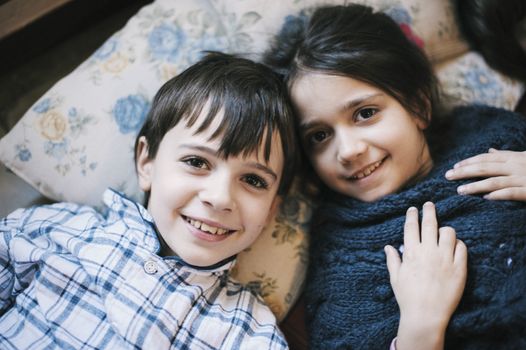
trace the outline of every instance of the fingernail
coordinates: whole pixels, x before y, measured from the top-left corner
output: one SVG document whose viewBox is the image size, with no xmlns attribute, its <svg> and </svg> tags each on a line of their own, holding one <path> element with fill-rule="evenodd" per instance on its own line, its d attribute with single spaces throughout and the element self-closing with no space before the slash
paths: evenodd
<svg viewBox="0 0 526 350">
<path fill-rule="evenodd" d="M 461 194 L 465 194 L 466 188 L 463 186 L 459 186 L 457 189 L 457 193 L 463 195 Z"/>
<path fill-rule="evenodd" d="M 449 170 L 445 173 L 445 177 L 447 178 L 451 178 L 453 175 L 454 171 L 453 170 Z"/>
<path fill-rule="evenodd" d="M 455 169 L 461 166 L 461 163 L 459 163 L 461 162 L 457 163 L 452 167 Z"/>
<path fill-rule="evenodd" d="M 434 204 L 433 203 L 428 201 L 428 202 L 425 203 L 424 206 L 429 207 L 433 206 Z"/>
<path fill-rule="evenodd" d="M 417 208 L 413 206 L 413 207 L 408 208 L 407 212 L 409 213 L 410 212 L 416 211 L 417 209 Z"/>
</svg>

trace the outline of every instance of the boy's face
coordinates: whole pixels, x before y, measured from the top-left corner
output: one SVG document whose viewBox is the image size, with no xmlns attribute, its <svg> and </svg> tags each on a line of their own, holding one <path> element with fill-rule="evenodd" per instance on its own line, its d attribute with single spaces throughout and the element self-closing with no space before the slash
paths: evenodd
<svg viewBox="0 0 526 350">
<path fill-rule="evenodd" d="M 290 93 L 300 115 L 302 138 L 314 168 L 322 181 L 334 190 L 351 197 L 367 202 L 374 201 L 398 191 L 405 185 L 426 174 L 432 168 L 432 161 L 429 150 L 423 131 L 427 125 L 420 119 L 409 113 L 397 100 L 376 87 L 352 78 L 318 73 L 307 73 L 294 82 Z"/>
<path fill-rule="evenodd" d="M 252 244 L 273 215 L 278 203 L 277 192 L 281 178 L 284 160 L 279 136 L 275 136 L 268 163 L 264 160 L 262 147 L 259 152 L 259 158 L 255 153 L 245 157 L 241 155 L 223 159 L 217 155 L 221 136 L 212 141 L 208 140 L 220 123 L 222 116 L 218 114 L 208 129 L 198 134 L 194 134 L 203 121 L 205 109 L 191 128 L 187 128 L 184 120 L 165 134 L 154 159 L 149 159 L 145 138 L 141 138 L 138 148 L 137 166 L 140 186 L 145 191 L 150 191 L 148 208 L 167 247 L 161 253 L 165 255 L 177 255 L 190 264 L 198 266 L 209 266 L 238 253 Z"/>
</svg>

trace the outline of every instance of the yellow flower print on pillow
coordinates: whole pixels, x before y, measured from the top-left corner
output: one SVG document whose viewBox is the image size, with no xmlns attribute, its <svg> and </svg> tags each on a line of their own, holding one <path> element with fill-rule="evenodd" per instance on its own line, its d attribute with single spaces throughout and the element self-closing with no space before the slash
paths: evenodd
<svg viewBox="0 0 526 350">
<path fill-rule="evenodd" d="M 38 121 L 40 131 L 42 136 L 47 139 L 51 141 L 58 141 L 62 140 L 66 131 L 68 127 L 67 119 L 59 112 L 54 110 L 50 110 L 40 118 L 39 123 Z"/>
</svg>

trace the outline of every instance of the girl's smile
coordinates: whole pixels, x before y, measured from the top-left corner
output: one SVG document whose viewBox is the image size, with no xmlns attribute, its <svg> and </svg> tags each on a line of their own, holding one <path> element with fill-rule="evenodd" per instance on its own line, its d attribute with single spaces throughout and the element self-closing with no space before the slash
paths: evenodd
<svg viewBox="0 0 526 350">
<path fill-rule="evenodd" d="M 353 181 L 355 181 L 363 179 L 370 176 L 373 173 L 382 165 L 385 159 L 385 158 L 378 161 L 372 163 L 366 166 L 355 172 L 350 176 L 349 175 L 348 180 Z"/>
</svg>

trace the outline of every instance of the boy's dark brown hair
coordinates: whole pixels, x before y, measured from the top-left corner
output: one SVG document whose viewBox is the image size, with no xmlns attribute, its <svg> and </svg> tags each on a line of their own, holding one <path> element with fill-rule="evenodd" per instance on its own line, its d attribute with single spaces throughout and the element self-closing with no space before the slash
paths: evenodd
<svg viewBox="0 0 526 350">
<path fill-rule="evenodd" d="M 204 58 L 164 84 L 157 93 L 145 122 L 137 137 L 135 145 L 135 157 L 137 157 L 137 148 L 139 137 L 145 136 L 148 146 L 148 156 L 153 159 L 156 155 L 160 143 L 166 133 L 183 120 L 189 128 L 195 123 L 205 105 L 209 106 L 207 116 L 196 132 L 199 133 L 207 129 L 213 120 L 220 112 L 224 112 L 221 123 L 210 139 L 221 138 L 219 155 L 224 158 L 240 155 L 248 155 L 259 150 L 260 145 L 264 144 L 264 157 L 267 162 L 270 156 L 271 146 L 278 146 L 273 138 L 276 132 L 280 135 L 284 160 L 283 174 L 277 193 L 281 195 L 286 194 L 291 184 L 298 160 L 299 149 L 294 124 L 293 113 L 286 86 L 280 78 L 268 67 L 244 58 L 210 51 Z"/>
</svg>

